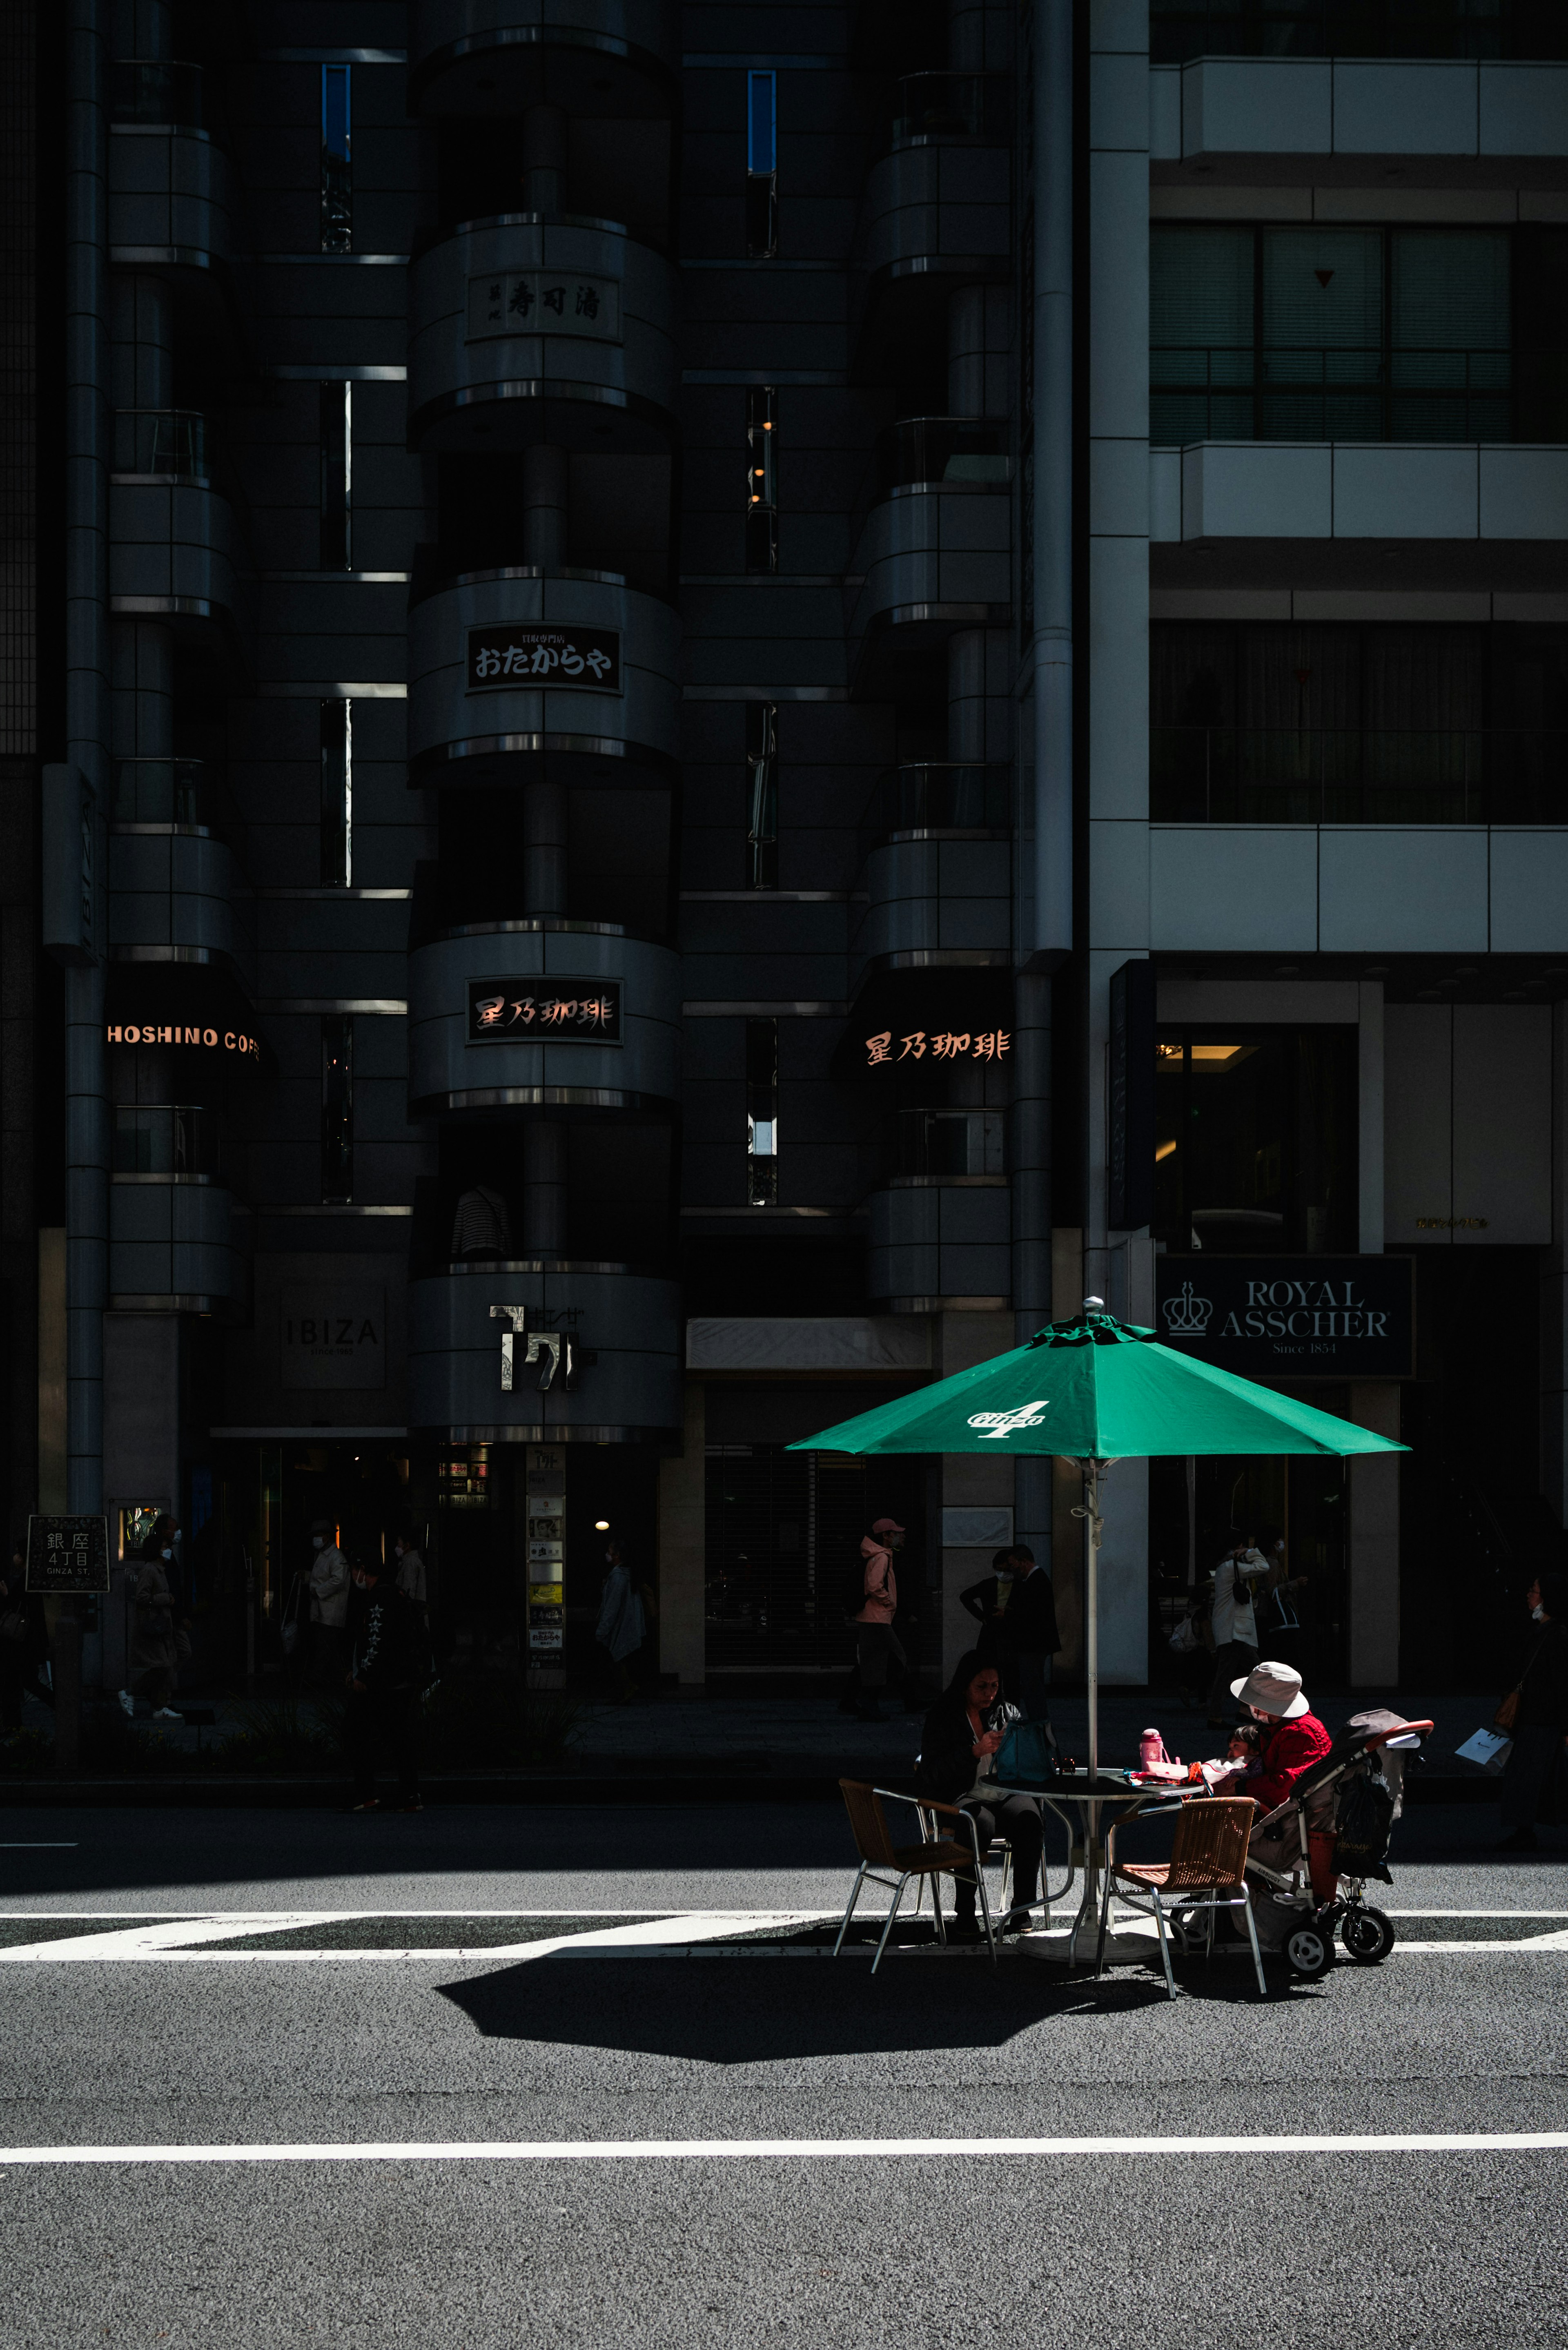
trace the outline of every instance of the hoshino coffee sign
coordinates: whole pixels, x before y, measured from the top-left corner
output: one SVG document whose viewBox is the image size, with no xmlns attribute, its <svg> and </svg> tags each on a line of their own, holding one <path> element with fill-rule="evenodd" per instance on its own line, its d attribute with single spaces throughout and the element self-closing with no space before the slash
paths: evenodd
<svg viewBox="0 0 1568 2350">
<path fill-rule="evenodd" d="M 1156 1324 L 1160 1340 L 1174 1348 L 1241 1375 L 1296 1378 L 1404 1378 L 1413 1375 L 1413 1293 L 1411 1259 L 1388 1256 L 1236 1257 L 1205 1254 L 1156 1258 Z"/>
</svg>

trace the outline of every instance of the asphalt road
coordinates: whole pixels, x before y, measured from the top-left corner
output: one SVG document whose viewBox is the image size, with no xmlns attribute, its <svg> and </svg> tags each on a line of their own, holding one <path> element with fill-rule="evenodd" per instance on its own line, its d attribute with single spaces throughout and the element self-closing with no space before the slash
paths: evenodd
<svg viewBox="0 0 1568 2350">
<path fill-rule="evenodd" d="M 1282 2350 L 1568 2344 L 1559 2241 L 1568 2149 L 1172 2152 L 1170 2137 L 1568 2132 L 1568 1952 L 1492 1947 L 1532 1928 L 1568 1928 L 1568 1834 L 1529 1863 L 1492 1856 L 1493 1814 L 1431 1810 L 1401 1824 L 1390 1909 L 1468 1911 L 1463 1920 L 1409 1919 L 1409 1934 L 1470 1936 L 1462 1952 L 1400 1949 L 1376 1971 L 1340 1966 L 1320 1986 L 1290 1988 L 1278 1968 L 1267 2004 L 1234 1961 L 1188 1970 L 1174 2006 L 1150 1970 L 1125 1968 L 1101 1986 L 1037 1962 L 889 1958 L 874 1981 L 864 1961 L 558 1951 L 537 1958 L 0 1959 L 0 2139 L 7 2148 L 774 2140 L 917 2141 L 922 2151 L 841 2157 L 346 2160 L 0 2166 L 0 2344 L 488 2345 L 905 2345 L 994 2335 L 1010 2345 L 1282 2345 Z M 436 1812 L 410 1819 L 258 1813 L 0 1812 L 0 1919 L 14 1942 L 23 1916 L 69 1939 L 90 1920 L 318 1911 L 814 1911 L 841 1902 L 849 1875 L 846 1831 L 829 1807 Z M 943 2154 L 953 2139 L 1115 2137 L 1140 2142 L 1133 2153 Z"/>
</svg>

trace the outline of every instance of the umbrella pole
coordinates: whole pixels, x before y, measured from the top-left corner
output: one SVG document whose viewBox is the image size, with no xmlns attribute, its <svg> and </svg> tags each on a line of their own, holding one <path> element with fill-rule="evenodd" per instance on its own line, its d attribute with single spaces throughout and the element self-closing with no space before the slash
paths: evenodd
<svg viewBox="0 0 1568 2350">
<path fill-rule="evenodd" d="M 1085 1599 L 1085 1667 L 1088 1732 L 1088 1765 L 1091 1787 L 1097 1781 L 1098 1770 L 1098 1566 L 1101 1524 L 1098 1497 L 1099 1462 L 1091 1461 L 1085 1464 L 1084 1472 L 1088 1535 Z"/>
</svg>

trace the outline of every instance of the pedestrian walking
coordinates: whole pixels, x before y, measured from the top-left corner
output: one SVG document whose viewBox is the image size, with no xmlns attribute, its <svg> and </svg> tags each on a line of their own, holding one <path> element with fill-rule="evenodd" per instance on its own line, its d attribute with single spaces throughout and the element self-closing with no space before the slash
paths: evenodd
<svg viewBox="0 0 1568 2350">
<path fill-rule="evenodd" d="M 643 1648 L 647 1633 L 647 1612 L 618 1544 L 611 1541 L 605 1552 L 607 1569 L 595 1635 L 597 1645 L 605 1650 L 609 1661 L 616 1701 L 630 1703 L 637 1693 L 633 1662 Z"/>
<path fill-rule="evenodd" d="M 1052 1581 L 1026 1545 L 1014 1545 L 1009 1554 L 1013 1577 L 1010 1600 L 1002 1621 L 1003 1680 L 1008 1697 L 1021 1708 L 1025 1721 L 1043 1726 L 1049 1743 L 1055 1743 L 1049 1719 L 1048 1694 L 1051 1662 L 1063 1645 L 1058 1629 Z"/>
<path fill-rule="evenodd" d="M 337 1543 L 336 1524 L 332 1519 L 317 1519 L 310 1529 L 314 1555 L 308 1579 L 309 1634 L 308 1672 L 317 1687 L 337 1690 L 341 1687 L 348 1667 L 348 1620 L 350 1584 L 349 1565 Z"/>
<path fill-rule="evenodd" d="M 19 1546 L 13 1553 L 5 1578 L 0 1582 L 0 1735 L 14 1737 L 22 1728 L 23 1699 L 29 1677 L 29 1610 L 26 1592 L 25 1557 Z"/>
<path fill-rule="evenodd" d="M 175 1618 L 176 1603 L 171 1581 L 178 1524 L 172 1517 L 161 1513 L 143 1544 L 132 1587 L 132 1623 L 130 1648 L 130 1686 L 119 1691 L 119 1702 L 129 1719 L 134 1717 L 136 1693 L 145 1698 L 151 1708 L 154 1720 L 177 1721 L 182 1719 L 170 1704 L 181 1655 L 181 1633 Z"/>
<path fill-rule="evenodd" d="M 1502 1825 L 1510 1831 L 1498 1848 L 1508 1853 L 1537 1850 L 1536 1825 L 1560 1817 L 1563 1788 L 1568 1783 L 1568 1573 L 1552 1570 L 1541 1573 L 1525 1596 L 1536 1628 L 1534 1641 L 1511 1698 L 1500 1711 L 1499 1725 L 1508 1728 L 1513 1742 L 1501 1779 Z"/>
<path fill-rule="evenodd" d="M 1259 1582 L 1268 1574 L 1268 1565 L 1249 1538 L 1235 1544 L 1216 1568 L 1211 1618 L 1215 1663 L 1209 1698 L 1208 1719 L 1212 1727 L 1224 1728 L 1230 1717 L 1226 1702 L 1233 1682 L 1249 1675 L 1260 1660 L 1259 1637 L 1256 1620 L 1254 1593 Z"/>
<path fill-rule="evenodd" d="M 413 1605 L 398 1588 L 395 1580 L 380 1565 L 350 1565 L 348 1702 L 345 1732 L 353 1774 L 352 1811 L 422 1810 L 418 1771 L 419 1697 L 428 1655 L 423 1632 Z M 396 1801 L 384 1804 L 377 1795 L 377 1772 L 383 1759 L 389 1763 L 398 1782 Z"/>
<path fill-rule="evenodd" d="M 859 1547 L 863 1563 L 861 1608 L 854 1619 L 857 1628 L 854 1711 L 861 1721 L 880 1720 L 882 1693 L 887 1685 L 890 1666 L 905 1671 L 907 1656 L 894 1627 L 898 1608 L 898 1586 L 892 1560 L 902 1550 L 906 1530 L 888 1517 L 877 1519 Z"/>
<path fill-rule="evenodd" d="M 1005 1619 L 1012 1591 L 1014 1572 L 1011 1549 L 1002 1549 L 993 1555 L 991 1575 L 959 1593 L 960 1605 L 979 1622 L 980 1628 L 975 1643 L 975 1652 L 988 1662 L 998 1663 L 1003 1651 Z"/>
</svg>

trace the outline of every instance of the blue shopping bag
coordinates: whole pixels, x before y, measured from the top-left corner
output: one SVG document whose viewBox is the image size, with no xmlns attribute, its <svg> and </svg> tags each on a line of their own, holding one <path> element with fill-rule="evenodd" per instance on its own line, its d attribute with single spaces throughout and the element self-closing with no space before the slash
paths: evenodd
<svg viewBox="0 0 1568 2350">
<path fill-rule="evenodd" d="M 1012 1786 L 1029 1785 L 1054 1778 L 1056 1773 L 1056 1756 L 1044 1724 L 1019 1721 L 1010 1728 L 996 1756 L 995 1777 L 1000 1783 Z"/>
</svg>

